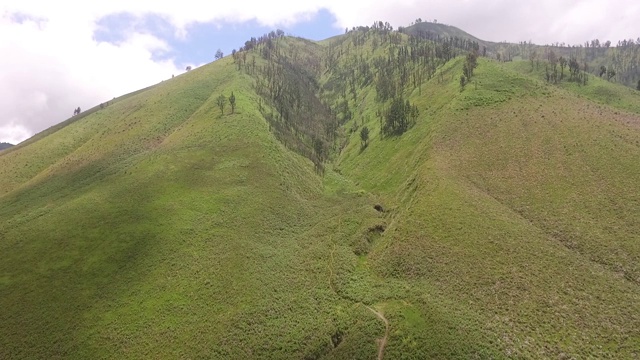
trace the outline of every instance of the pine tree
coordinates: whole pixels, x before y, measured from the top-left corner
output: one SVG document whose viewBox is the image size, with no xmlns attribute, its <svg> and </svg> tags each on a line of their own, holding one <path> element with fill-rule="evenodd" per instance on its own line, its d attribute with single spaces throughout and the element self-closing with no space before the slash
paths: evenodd
<svg viewBox="0 0 640 360">
<path fill-rule="evenodd" d="M 218 105 L 220 109 L 222 114 L 224 114 L 224 107 L 226 103 L 226 98 L 222 93 L 217 99 L 217 105 Z"/>
<path fill-rule="evenodd" d="M 235 95 L 234 97 L 233 91 L 228 99 L 231 107 L 232 113 L 233 114 L 235 110 L 236 100 Z"/>
<path fill-rule="evenodd" d="M 361 147 L 364 148 L 366 148 L 368 144 L 369 136 L 369 131 L 368 127 L 364 126 L 361 131 L 360 134 L 361 139 L 362 143 Z"/>
</svg>

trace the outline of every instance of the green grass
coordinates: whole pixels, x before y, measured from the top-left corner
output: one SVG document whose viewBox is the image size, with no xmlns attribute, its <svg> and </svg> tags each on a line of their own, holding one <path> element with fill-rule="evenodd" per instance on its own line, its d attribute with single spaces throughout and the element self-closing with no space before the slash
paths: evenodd
<svg viewBox="0 0 640 360">
<path fill-rule="evenodd" d="M 461 73 L 461 60 L 439 70 L 451 81 L 442 85 L 437 74 L 421 97 L 414 92 L 411 99 L 421 105 L 422 121 L 399 139 L 381 140 L 375 136 L 362 155 L 355 152 L 356 133 L 339 162 L 343 174 L 397 206 L 381 243 L 369 254 L 374 271 L 387 279 L 402 279 L 415 289 L 431 289 L 445 297 L 429 304 L 453 303 L 467 311 L 466 317 L 456 317 L 458 327 L 482 324 L 475 331 L 486 334 L 481 342 L 511 357 L 557 357 L 566 354 L 582 357 L 631 357 L 639 352 L 638 281 L 640 199 L 632 189 L 640 177 L 638 162 L 640 140 L 639 117 L 585 100 L 585 95 L 570 87 L 562 90 L 497 63 L 482 60 L 472 83 L 461 92 L 455 74 Z M 473 343 L 472 339 L 456 333 L 457 342 Z M 627 89 L 617 86 L 613 90 L 625 93 Z M 465 355 L 483 353 L 478 349 Z M 631 105 L 634 99 L 623 98 Z M 409 326 L 400 321 L 397 327 Z"/>
<path fill-rule="evenodd" d="M 568 69 L 565 69 L 565 80 L 559 82 L 558 87 L 588 99 L 595 103 L 608 106 L 636 114 L 640 114 L 640 91 L 612 82 L 606 80 L 590 74 L 588 78 L 588 84 L 585 86 L 573 81 L 569 81 Z M 505 66 L 518 72 L 539 78 L 542 82 L 544 78 L 544 63 L 541 63 L 540 67 L 532 69 L 530 63 L 526 61 L 516 61 L 514 62 L 505 64 Z"/>
<path fill-rule="evenodd" d="M 352 326 L 362 329 L 378 325 L 376 319 L 331 291 L 327 256 L 333 241 L 326 228 L 338 226 L 338 214 L 363 213 L 368 199 L 359 195 L 348 201 L 323 196 L 323 186 L 307 160 L 288 151 L 272 137 L 256 109 L 256 100 L 246 76 L 234 70 L 229 58 L 175 79 L 71 124 L 29 146 L 3 156 L 2 238 L 1 251 L 5 256 L 0 268 L 2 317 L 0 355 L 4 358 L 37 357 L 140 357 L 283 358 L 328 352 L 331 335 L 340 328 L 347 333 Z M 214 99 L 221 92 L 234 91 L 239 103 L 235 114 L 221 116 Z M 348 249 L 344 262 L 358 260 Z M 29 169 L 18 173 L 23 161 L 29 161 Z M 373 339 L 368 337 L 372 354 L 376 351 Z M 64 151 L 47 151 L 65 145 Z M 358 342 L 351 348 L 362 350 Z"/>
<path fill-rule="evenodd" d="M 464 59 L 457 58 L 444 65 L 418 89 L 405 89 L 403 94 L 421 109 L 417 124 L 400 137 L 380 138 L 374 86 L 363 87 L 349 105 L 355 117 L 347 122 L 323 177 L 315 173 L 311 161 L 287 149 L 275 137 L 259 113 L 250 75 L 237 71 L 230 58 L 225 58 L 131 96 L 44 133 L 33 140 L 0 155 L 0 342 L 0 358 L 56 358 L 375 359 L 386 326 L 366 306 L 381 312 L 391 325 L 384 358 L 634 358 L 640 354 L 640 198 L 635 190 L 640 179 L 640 118 L 634 113 L 639 101 L 623 88 L 594 79 L 587 87 L 549 85 L 517 63 L 503 64 L 481 59 L 472 82 L 462 92 L 458 81 Z M 237 99 L 236 113 L 221 114 L 214 100 L 233 91 Z M 381 56 L 387 50 L 366 46 L 349 50 L 351 55 Z M 362 150 L 358 130 L 365 125 L 371 130 L 369 146 Z M 319 79 L 321 85 L 333 79 L 328 72 Z"/>
</svg>

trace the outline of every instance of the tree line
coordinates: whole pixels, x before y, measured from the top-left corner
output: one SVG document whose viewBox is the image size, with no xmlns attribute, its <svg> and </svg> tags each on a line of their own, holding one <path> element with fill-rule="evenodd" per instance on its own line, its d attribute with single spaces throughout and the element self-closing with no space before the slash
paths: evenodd
<svg viewBox="0 0 640 360">
<path fill-rule="evenodd" d="M 605 78 L 609 81 L 616 82 L 635 88 L 640 80 L 640 37 L 636 40 L 631 39 L 618 41 L 614 46 L 611 41 L 602 41 L 595 39 L 576 45 L 569 45 L 562 43 L 556 43 L 549 45 L 539 46 L 529 42 L 521 42 L 517 44 L 502 43 L 497 45 L 497 52 L 504 55 L 502 59 L 520 56 L 524 59 L 530 59 L 537 68 L 546 61 L 549 63 L 549 82 L 558 82 L 564 80 L 553 68 L 553 54 L 558 62 L 565 58 L 568 64 L 573 59 L 578 62 L 579 71 L 575 71 L 576 66 L 569 80 L 584 83 L 585 79 L 580 75 L 585 72 L 587 80 L 589 75 Z"/>
</svg>

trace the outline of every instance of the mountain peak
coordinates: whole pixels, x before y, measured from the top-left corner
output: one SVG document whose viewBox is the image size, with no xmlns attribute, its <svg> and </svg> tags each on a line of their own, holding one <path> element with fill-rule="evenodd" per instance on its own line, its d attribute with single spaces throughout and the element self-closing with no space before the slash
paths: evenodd
<svg viewBox="0 0 640 360">
<path fill-rule="evenodd" d="M 399 28 L 402 32 L 410 35 L 419 36 L 425 38 L 439 37 L 442 38 L 451 38 L 455 37 L 472 41 L 479 43 L 481 45 L 487 45 L 489 42 L 480 39 L 455 26 L 433 22 L 422 21 L 404 28 Z"/>
</svg>

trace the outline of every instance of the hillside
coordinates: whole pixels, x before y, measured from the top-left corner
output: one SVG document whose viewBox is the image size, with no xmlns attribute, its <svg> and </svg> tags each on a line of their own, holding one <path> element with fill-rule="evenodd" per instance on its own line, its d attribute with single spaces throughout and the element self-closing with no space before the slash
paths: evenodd
<svg viewBox="0 0 640 360">
<path fill-rule="evenodd" d="M 0 150 L 3 150 L 11 147 L 15 145 L 8 143 L 5 142 L 1 142 L 3 143 L 0 143 Z"/>
<path fill-rule="evenodd" d="M 482 40 L 454 26 L 424 21 L 422 21 L 398 30 L 406 34 L 426 39 L 453 39 L 459 41 L 470 41 L 478 44 L 481 50 L 486 51 L 486 55 L 502 61 L 525 60 L 531 60 L 539 62 L 545 62 L 552 58 L 576 59 L 582 66 L 587 65 L 587 72 L 595 76 L 625 85 L 634 89 L 638 89 L 640 78 L 640 37 L 636 40 L 630 39 L 621 40 L 616 43 L 595 39 L 572 45 L 558 43 L 545 45 L 524 41 L 518 43 L 494 42 Z"/>
<path fill-rule="evenodd" d="M 545 63 L 553 59 L 563 58 L 567 60 L 575 59 L 582 67 L 586 66 L 587 73 L 637 90 L 640 79 L 640 41 L 627 40 L 619 41 L 615 46 L 609 41 L 600 42 L 596 39 L 577 45 L 556 44 L 543 46 L 525 42 L 517 44 L 503 43 L 493 44 L 492 51 L 504 61 L 509 61 L 519 59 L 532 61 L 536 63 Z"/>
<path fill-rule="evenodd" d="M 412 25 L 402 29 L 402 32 L 411 35 L 430 39 L 431 38 L 458 38 L 476 42 L 481 46 L 489 47 L 493 47 L 495 43 L 479 39 L 457 27 L 449 25 L 424 21 Z"/>
<path fill-rule="evenodd" d="M 249 42 L 234 54 L 84 114 L 0 154 L 0 309 L 0 358 L 211 358 L 215 359 L 528 358 L 634 358 L 640 354 L 640 196 L 635 189 L 640 179 L 640 92 L 596 78 L 583 87 L 574 82 L 547 83 L 527 62 L 500 62 L 482 56 L 462 88 L 460 80 L 474 46 L 472 40 L 424 39 L 378 27 L 357 29 L 321 44 L 274 33 Z M 234 93 L 235 110 L 227 99 Z"/>
</svg>

